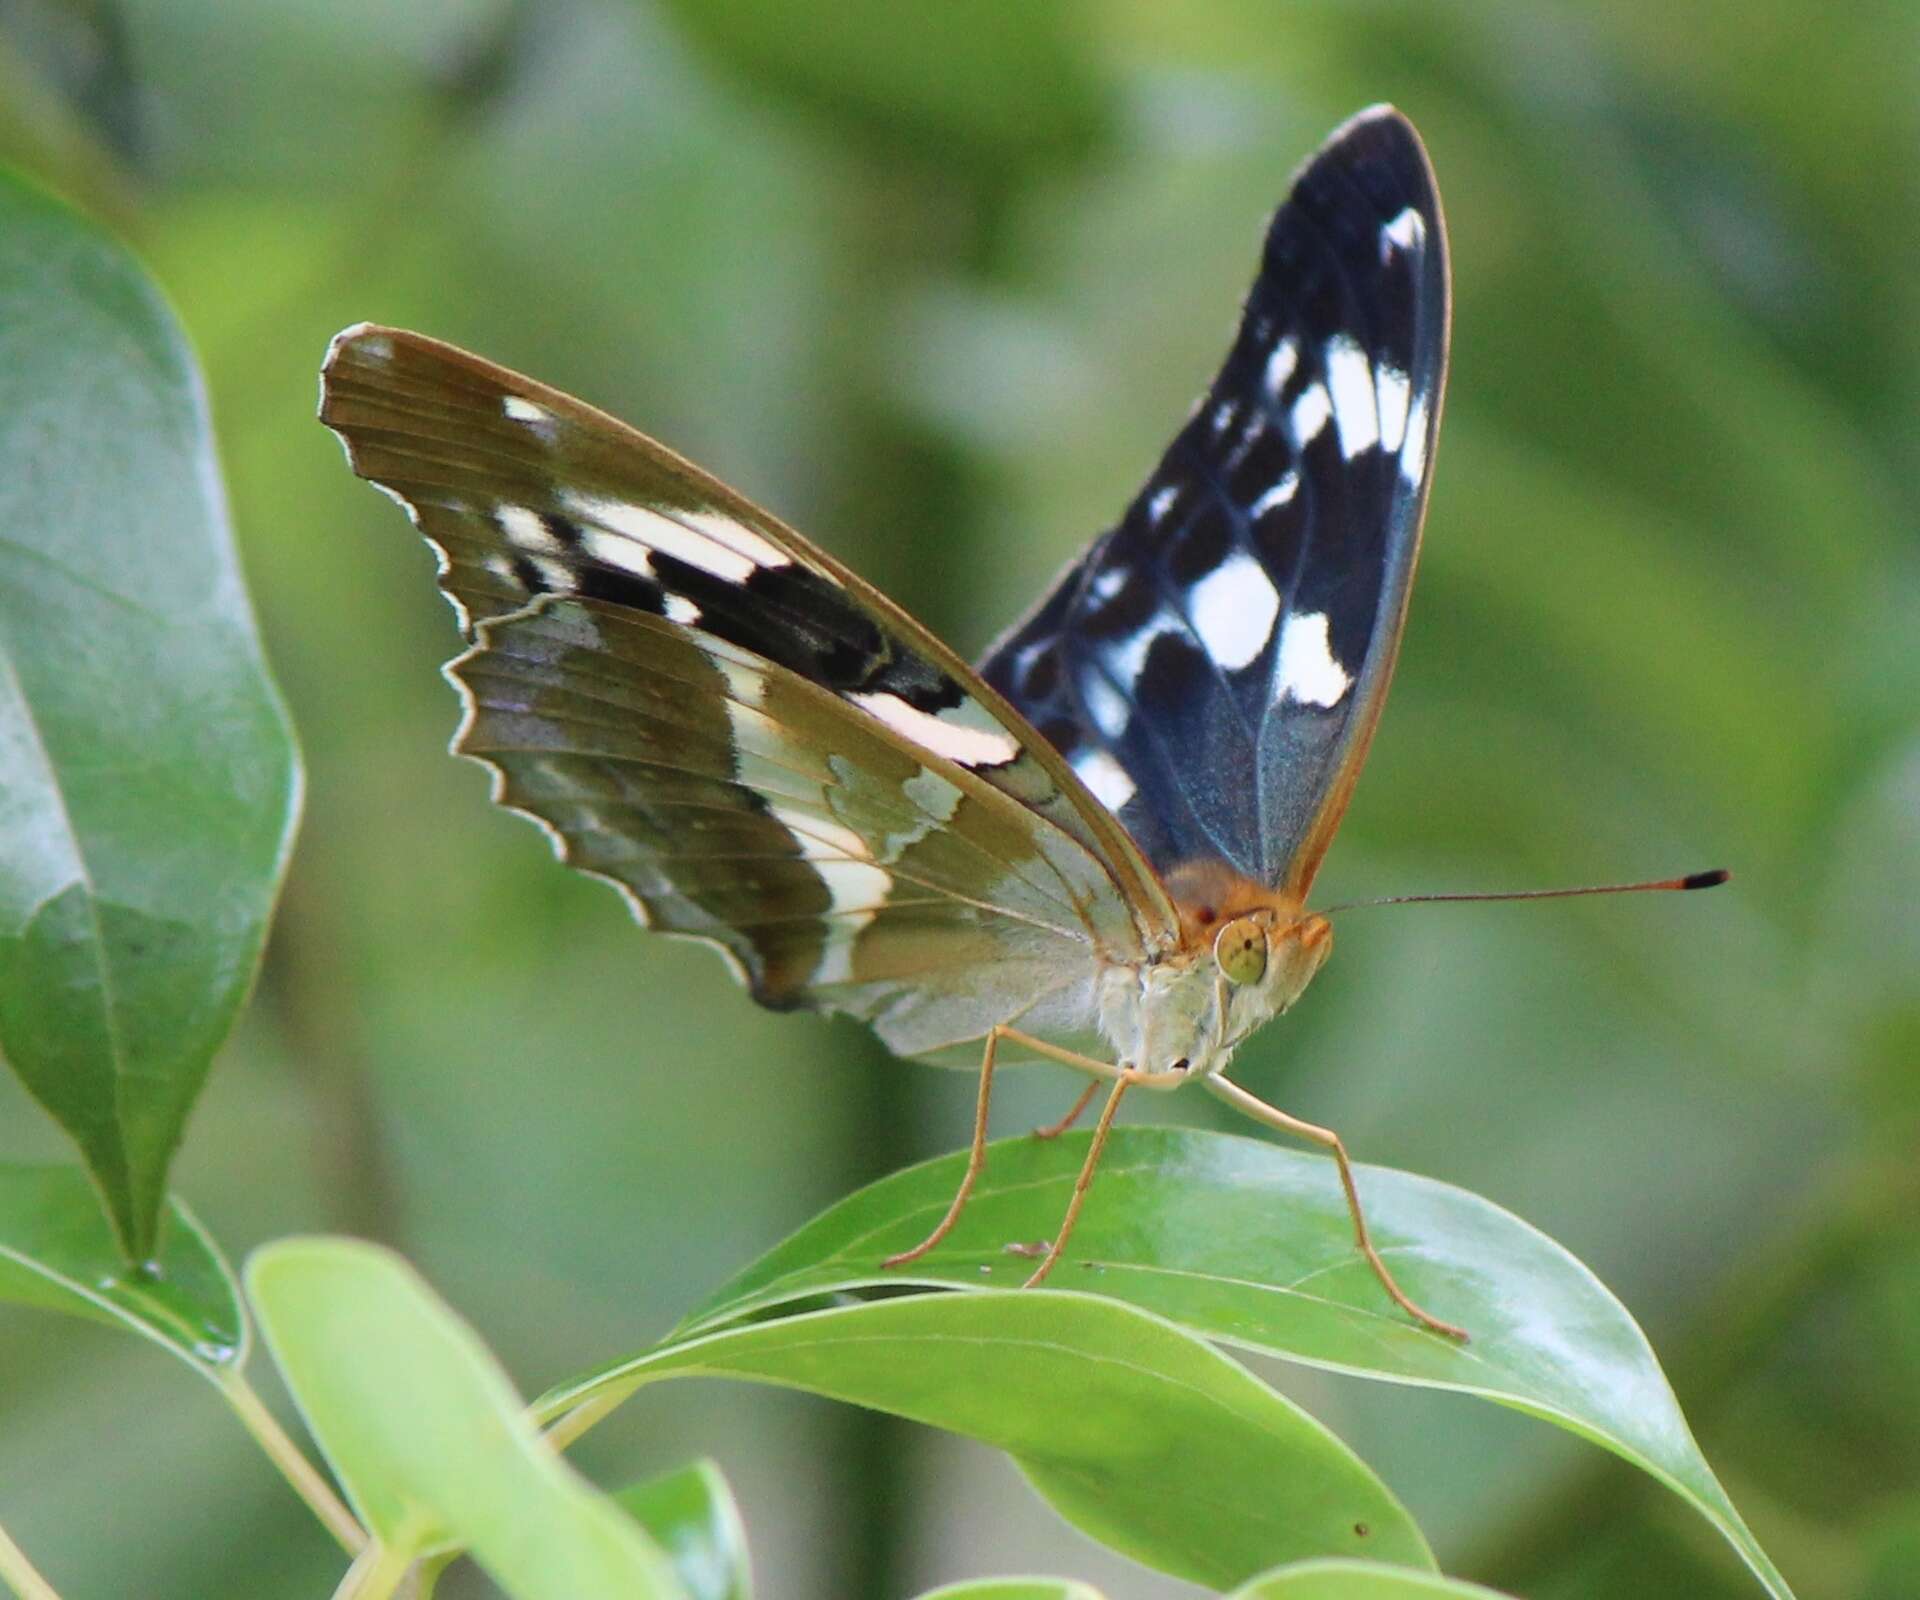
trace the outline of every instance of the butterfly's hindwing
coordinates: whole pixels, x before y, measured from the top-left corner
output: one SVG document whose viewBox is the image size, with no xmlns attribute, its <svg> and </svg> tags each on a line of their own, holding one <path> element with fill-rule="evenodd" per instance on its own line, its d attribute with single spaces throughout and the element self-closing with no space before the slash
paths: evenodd
<svg viewBox="0 0 1920 1600">
<path fill-rule="evenodd" d="M 1410 590 L 1445 371 L 1448 303 L 1444 234 L 1433 178 L 1416 134 L 1399 114 L 1382 107 L 1353 119 L 1304 167 L 1269 228 L 1262 266 L 1223 368 L 1124 517 L 988 655 L 980 670 L 1065 756 L 1165 876 L 1188 863 L 1220 862 L 1243 877 L 1302 896 L 1338 823 L 1387 689 Z"/>
<path fill-rule="evenodd" d="M 480 624 L 477 645 L 449 668 L 470 707 L 455 747 L 496 770 L 496 799 L 543 822 L 571 864 L 616 883 L 648 926 L 719 943 L 763 1004 L 841 1009 L 872 1021 L 899 1054 L 922 1055 L 977 1038 L 1010 1012 L 1044 1011 L 1056 1033 L 1089 1026 L 1096 947 L 1130 940 L 1124 912 L 1097 860 L 966 769 L 925 757 L 791 671 L 669 620 L 602 601 L 552 598 Z"/>
</svg>

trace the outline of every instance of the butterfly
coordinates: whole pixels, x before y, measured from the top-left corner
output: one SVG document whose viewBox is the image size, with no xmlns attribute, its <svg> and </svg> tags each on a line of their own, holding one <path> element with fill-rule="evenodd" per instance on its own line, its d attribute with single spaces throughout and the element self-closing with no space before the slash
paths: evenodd
<svg viewBox="0 0 1920 1600">
<path fill-rule="evenodd" d="M 1088 1075 L 1087 1090 L 1056 1134 L 1110 1084 L 1068 1216 L 1030 1281 L 1044 1279 L 1065 1247 L 1123 1093 L 1195 1082 L 1265 1124 L 1324 1146 L 1336 1160 L 1360 1251 L 1390 1298 L 1427 1330 L 1466 1337 L 1405 1295 L 1372 1244 L 1345 1148 L 1336 1134 L 1265 1104 L 1226 1076 L 1236 1046 L 1297 1000 L 1331 951 L 1331 924 L 1305 904 L 1364 760 L 1394 670 L 1419 546 L 1447 366 L 1450 276 L 1433 169 L 1411 123 L 1384 105 L 1348 120 L 1299 171 L 1276 214 L 1226 362 L 1118 524 L 1096 540 L 975 668 L 834 558 L 662 445 L 575 399 L 425 336 L 363 323 L 334 338 L 323 368 L 320 418 L 343 440 L 353 471 L 395 497 L 432 546 L 470 647 L 447 667 L 466 704 L 454 749 L 491 767 L 496 801 L 539 822 L 566 863 L 614 883 L 643 925 L 712 943 L 763 1006 L 841 1011 L 865 1020 L 897 1055 L 978 1066 L 981 1096 L 967 1174 L 944 1220 L 898 1266 L 944 1240 L 980 1173 L 996 1059 L 1046 1059 Z"/>
</svg>

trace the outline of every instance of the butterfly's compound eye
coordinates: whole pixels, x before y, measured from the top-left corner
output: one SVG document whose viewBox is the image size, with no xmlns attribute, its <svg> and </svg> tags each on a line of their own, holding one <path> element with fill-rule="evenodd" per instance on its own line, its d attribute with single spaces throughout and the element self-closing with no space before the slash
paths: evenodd
<svg viewBox="0 0 1920 1600">
<path fill-rule="evenodd" d="M 1241 917 L 1228 922 L 1216 936 L 1214 952 L 1217 965 L 1227 980 L 1237 986 L 1259 982 L 1266 970 L 1268 957 L 1267 933 L 1264 925 L 1253 917 Z"/>
</svg>

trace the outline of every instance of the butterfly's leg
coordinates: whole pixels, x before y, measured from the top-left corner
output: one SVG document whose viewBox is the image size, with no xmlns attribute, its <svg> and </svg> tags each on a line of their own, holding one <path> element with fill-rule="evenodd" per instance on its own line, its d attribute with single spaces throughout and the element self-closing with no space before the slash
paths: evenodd
<svg viewBox="0 0 1920 1600">
<path fill-rule="evenodd" d="M 1046 1278 L 1056 1264 L 1075 1225 L 1124 1092 L 1135 1085 L 1159 1089 L 1177 1087 L 1189 1077 L 1184 1062 L 1178 1068 L 1148 1071 L 1117 1065 L 1061 1048 L 1011 1029 L 1001 1028 L 997 1032 L 1036 1053 L 1088 1074 L 1092 1079 L 1112 1081 L 1113 1087 L 1104 1106 L 1076 1182 L 1066 1215 L 1042 1262 L 1022 1287 L 1034 1287 Z"/>
<path fill-rule="evenodd" d="M 1189 1076 L 1186 1062 L 1156 1071 L 1127 1067 L 1076 1052 L 1003 1025 L 994 1030 L 1001 1039 L 1010 1041 L 1044 1058 L 1105 1081 L 1125 1081 L 1130 1085 L 1159 1089 L 1175 1088 L 1186 1082 Z"/>
<path fill-rule="evenodd" d="M 992 1084 L 998 1041 L 1004 1029 L 996 1025 L 988 1031 L 983 1054 L 974 1130 L 967 1168 L 945 1215 L 924 1240 L 912 1248 L 888 1257 L 881 1264 L 883 1269 L 903 1266 L 921 1258 L 937 1246 L 954 1227 L 984 1166 Z"/>
<path fill-rule="evenodd" d="M 1360 1251 L 1393 1301 L 1422 1325 L 1438 1333 L 1465 1342 L 1469 1337 L 1465 1330 L 1428 1313 L 1402 1292 L 1373 1244 L 1363 1213 L 1351 1165 L 1341 1138 L 1332 1130 L 1279 1111 L 1223 1077 L 1212 1075 L 1204 1080 L 1209 1091 L 1245 1114 L 1273 1128 L 1328 1148 L 1335 1158 Z"/>
<path fill-rule="evenodd" d="M 1154 1072 L 1117 1065 L 1071 1051 L 1005 1026 L 996 1025 L 990 1030 L 984 1056 L 973 1146 L 966 1174 L 944 1218 L 921 1244 L 884 1260 L 883 1268 L 909 1263 L 933 1249 L 953 1227 L 983 1166 L 991 1080 L 997 1045 L 1006 1038 L 1041 1056 L 1114 1083 L 1076 1182 L 1065 1218 L 1042 1263 L 1022 1287 L 1031 1287 L 1042 1281 L 1052 1269 L 1072 1231 L 1105 1144 L 1122 1094 L 1133 1085 L 1168 1089 L 1184 1082 L 1188 1076 L 1184 1063 L 1179 1068 Z"/>
<path fill-rule="evenodd" d="M 1058 1137 L 1071 1128 L 1085 1111 L 1098 1088 L 1100 1080 L 1096 1077 L 1089 1077 L 1088 1083 L 1065 1116 L 1053 1123 L 1034 1129 L 1031 1136 L 1043 1140 L 1050 1140 Z"/>
<path fill-rule="evenodd" d="M 1129 1073 L 1115 1078 L 1096 1126 L 1088 1151 L 1076 1180 L 1068 1208 L 1057 1233 L 1041 1263 L 1022 1286 L 1028 1288 L 1036 1286 L 1047 1277 L 1057 1262 L 1074 1227 L 1105 1145 L 1118 1106 L 1128 1088 L 1146 1074 Z"/>
</svg>

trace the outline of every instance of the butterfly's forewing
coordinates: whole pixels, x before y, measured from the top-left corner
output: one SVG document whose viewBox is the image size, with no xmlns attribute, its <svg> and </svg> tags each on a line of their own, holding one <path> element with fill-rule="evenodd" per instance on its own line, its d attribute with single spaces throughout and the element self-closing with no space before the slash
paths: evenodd
<svg viewBox="0 0 1920 1600">
<path fill-rule="evenodd" d="M 834 693 L 934 755 L 965 767 L 1081 841 L 1103 862 L 1151 935 L 1172 920 L 1163 895 L 1132 842 L 1043 739 L 958 656 L 879 592 L 785 525 L 665 447 L 576 399 L 436 340 L 364 324 L 334 338 L 322 374 L 322 419 L 342 437 L 355 470 L 399 498 L 443 556 L 442 584 L 468 627 L 544 593 L 564 593 L 652 612 L 740 646 Z"/>
<path fill-rule="evenodd" d="M 765 1004 L 829 1006 L 868 1018 L 901 1054 L 925 1054 L 978 1037 L 995 1020 L 1060 1037 L 1085 1028 L 1100 959 L 1133 959 L 1170 918 L 1160 889 L 1130 842 L 1029 726 L 928 633 L 799 536 L 657 444 L 573 399 L 423 336 L 363 325 L 336 338 L 323 373 L 321 417 L 343 438 L 355 471 L 391 492 L 442 555 L 441 579 L 474 644 L 451 670 L 470 701 L 458 747 L 496 769 L 498 798 L 546 824 L 570 862 L 616 881 L 649 924 L 720 944 Z"/>
<path fill-rule="evenodd" d="M 1353 118 L 1304 166 L 1272 223 L 1236 339 L 1218 376 L 1124 517 L 989 654 L 980 670 L 1070 761 L 1164 875 L 1192 862 L 1222 862 L 1242 876 L 1303 897 L 1343 813 L 1387 691 L 1411 587 L 1446 367 L 1448 280 L 1443 223 L 1431 170 L 1416 132 L 1397 112 L 1382 106 Z"/>
</svg>

